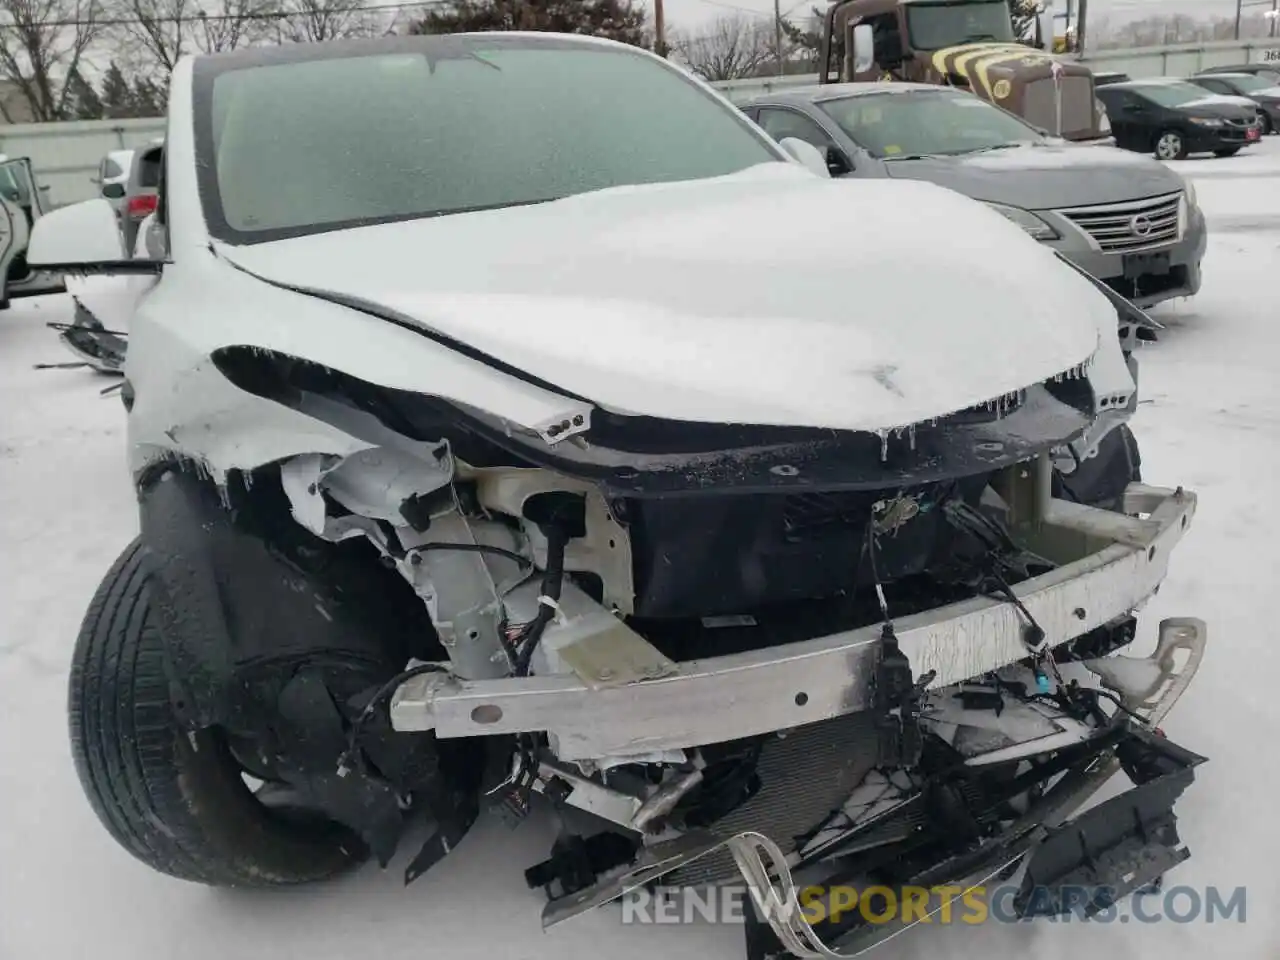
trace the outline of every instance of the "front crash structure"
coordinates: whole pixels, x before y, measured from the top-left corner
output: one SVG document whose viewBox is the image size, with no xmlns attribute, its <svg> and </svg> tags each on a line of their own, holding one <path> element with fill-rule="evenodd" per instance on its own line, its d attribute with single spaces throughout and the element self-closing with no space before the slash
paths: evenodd
<svg viewBox="0 0 1280 960">
<path fill-rule="evenodd" d="M 809 922 L 796 900 L 804 886 L 960 887 L 1022 875 L 1021 912 L 1103 908 L 1185 860 L 1172 809 L 1202 758 L 1165 740 L 1158 725 L 1196 673 L 1208 633 L 1197 619 L 1165 620 L 1152 656 L 1128 657 L 1138 610 L 1157 590 L 1197 508 L 1193 492 L 1142 484 L 1127 418 L 1136 403 L 1132 380 L 1082 364 L 1044 382 L 915 427 L 865 434 L 679 423 L 608 413 L 584 404 L 525 428 L 471 407 L 383 387 L 278 352 L 226 348 L 198 375 L 229 380 L 253 410 L 298 413 L 349 438 L 346 453 L 291 452 L 261 466 L 226 471 L 162 456 L 139 472 L 144 541 L 156 559 L 155 592 L 186 726 L 222 730 L 246 772 L 288 787 L 308 807 L 355 832 L 385 866 L 410 816 L 423 813 L 435 826 L 405 872 L 411 881 L 457 847 L 485 807 L 517 824 L 539 803 L 558 811 L 564 828 L 545 861 L 527 867 L 526 882 L 547 892 L 546 927 L 655 883 L 690 886 L 746 881 L 758 909 L 747 935 L 750 956 L 850 957 L 899 932 L 892 924 Z M 1073 821 L 1072 815 L 1117 771 L 1135 787 Z M 1091 889 L 1087 904 L 1053 903 L 1054 889 Z"/>
<path fill-rule="evenodd" d="M 829 819 L 786 845 L 757 829 L 724 835 L 737 826 L 652 833 L 650 811 L 668 811 L 705 780 L 699 768 L 638 795 L 607 787 L 582 774 L 601 758 L 671 754 L 703 744 L 767 735 L 800 737 L 791 760 L 838 737 L 836 725 L 858 728 L 851 737 L 872 759 L 884 756 L 876 687 L 885 681 L 884 631 L 871 627 L 760 651 L 662 666 L 662 655 L 569 640 L 558 652 L 571 671 L 542 678 L 467 681 L 439 672 L 407 679 L 391 700 L 393 726 L 453 737 L 545 731 L 556 747 L 539 765 L 540 789 L 643 837 L 640 855 L 624 867 L 593 859 L 590 843 L 530 870 L 531 882 L 562 883 L 543 915 L 547 927 L 666 877 L 723 882 L 724 870 L 704 869 L 708 859 L 730 860 L 750 888 L 758 911 L 747 929 L 750 956 L 852 957 L 942 909 L 941 898 L 907 924 L 808 924 L 800 907 L 798 875 L 823 888 L 853 882 L 949 889 L 948 899 L 1022 869 L 1024 893 L 1015 906 L 1023 915 L 1099 909 L 1153 882 L 1190 855 L 1180 845 L 1172 809 L 1202 758 L 1165 740 L 1157 727 L 1196 674 L 1208 635 L 1203 621 L 1180 619 L 1162 621 L 1156 650 L 1149 657 L 1093 656 L 1127 640 L 1127 615 L 1153 593 L 1195 511 L 1194 494 L 1133 483 L 1125 493 L 1125 516 L 1050 498 L 1032 524 L 1038 545 L 1064 564 L 1019 586 L 1018 606 L 996 600 L 967 601 L 896 622 L 896 647 L 926 684 L 913 715 L 926 736 L 917 761 L 888 774 L 873 768 Z M 1136 786 L 1075 821 L 1071 815 L 1121 769 Z M 1094 901 L 1045 906 L 1043 891 L 1066 887 L 1096 890 Z M 1027 622 L 1044 629 L 1042 645 L 1028 665 Z M 587 621 L 570 613 L 555 628 L 572 634 Z M 904 719 L 899 704 L 892 728 L 900 738 Z"/>
</svg>

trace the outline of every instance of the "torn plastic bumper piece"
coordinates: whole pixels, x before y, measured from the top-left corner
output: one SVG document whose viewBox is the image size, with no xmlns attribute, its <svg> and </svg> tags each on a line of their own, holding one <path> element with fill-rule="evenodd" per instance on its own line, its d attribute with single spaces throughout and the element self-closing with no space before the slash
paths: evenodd
<svg viewBox="0 0 1280 960">
<path fill-rule="evenodd" d="M 118 373 L 122 371 L 127 349 L 127 341 L 123 335 L 115 331 L 107 330 L 103 325 L 79 300 L 75 300 L 75 311 L 72 323 L 49 323 L 49 328 L 59 331 L 61 341 L 66 348 L 85 364 L 102 373 Z"/>
<path fill-rule="evenodd" d="M 1020 889 L 1028 910 L 1034 905 L 1036 884 L 1078 884 L 1077 890 L 1095 889 L 1095 911 L 1104 908 L 1110 886 L 1110 900 L 1142 887 L 1188 856 L 1171 830 L 1173 804 L 1205 759 L 1167 741 L 1153 729 L 1168 713 L 1190 684 L 1202 661 L 1208 634 L 1204 621 L 1192 618 L 1172 618 L 1161 621 L 1156 651 L 1144 658 L 1117 656 L 1085 663 L 1145 727 L 1133 726 L 1120 746 L 1068 771 L 1026 814 L 997 837 L 914 878 L 913 885 L 933 892 L 920 909 L 900 913 L 882 924 L 852 928 L 824 938 L 825 930 L 807 924 L 800 910 L 768 912 L 770 931 L 748 930 L 749 960 L 787 955 L 814 960 L 841 960 L 862 955 L 922 922 L 930 922 L 948 906 L 974 889 L 1011 875 L 1022 865 L 1037 872 Z M 1138 785 L 1071 822 L 1072 815 L 1123 766 Z M 795 890 L 763 889 L 747 877 L 755 902 L 797 903 Z M 1072 841 L 1078 844 L 1082 834 L 1094 838 L 1092 845 L 1069 853 Z M 1127 880 L 1122 869 L 1126 861 L 1141 865 L 1137 875 Z M 784 940 L 800 947 L 782 951 L 768 948 Z"/>
<path fill-rule="evenodd" d="M 1166 872 L 1190 857 L 1190 852 L 1180 844 L 1173 805 L 1194 778 L 1193 769 L 1205 759 L 1150 732 L 1135 730 L 1132 735 L 1145 741 L 1146 758 L 1170 770 L 1111 799 L 1050 832 L 1029 856 L 1020 890 L 1013 903 L 1019 917 L 1062 916 L 1078 912 L 1089 918 L 1162 877 Z M 1117 752 L 1123 760 L 1125 744 Z"/>
</svg>

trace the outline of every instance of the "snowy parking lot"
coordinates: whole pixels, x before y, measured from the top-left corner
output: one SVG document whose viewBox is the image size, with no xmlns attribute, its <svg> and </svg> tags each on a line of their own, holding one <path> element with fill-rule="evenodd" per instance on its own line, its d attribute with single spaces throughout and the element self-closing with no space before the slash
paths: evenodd
<svg viewBox="0 0 1280 960">
<path fill-rule="evenodd" d="M 348 960 L 354 956 L 524 960 L 591 957 L 732 960 L 743 956 L 742 931 L 730 925 L 627 926 L 616 906 L 541 932 L 542 893 L 525 889 L 522 870 L 547 855 L 551 826 L 534 818 L 514 832 L 483 819 L 446 863 L 406 889 L 400 860 L 384 873 L 374 866 L 327 886 L 270 893 L 216 891 L 162 877 L 129 857 L 100 826 L 78 788 L 64 721 L 67 663 L 84 607 L 99 578 L 136 530 L 136 514 L 125 464 L 124 414 L 118 395 L 98 396 L 113 381 L 84 370 L 35 370 L 34 364 L 70 360 L 45 322 L 70 319 L 68 296 L 21 300 L 0 317 L 0 820 L 0 960 L 169 960 Z M 1280 641 L 1270 636 L 1271 592 L 1280 586 L 1280 513 L 1264 497 L 1280 474 L 1280 289 L 1270 286 L 1280 278 L 1280 136 L 1232 159 L 1190 159 L 1173 165 L 1193 180 L 1211 229 L 1201 294 L 1153 311 L 1169 329 L 1139 355 L 1142 402 L 1134 422 L 1148 482 L 1192 489 L 1201 497 L 1197 519 L 1158 596 L 1145 611 L 1138 646 L 1148 651 L 1161 616 L 1198 616 L 1209 624 L 1210 651 L 1196 680 L 1164 726 L 1171 737 L 1210 759 L 1178 806 L 1180 832 L 1193 857 L 1166 878 L 1166 891 L 1187 887 L 1166 913 L 1186 916 L 1191 896 L 1216 887 L 1223 899 L 1244 887 L 1247 913 L 1227 919 L 1147 922 L 999 924 L 920 928 L 874 954 L 895 960 L 943 958 L 959 960 L 1157 957 L 1274 960 L 1280 951 L 1279 885 L 1271 859 L 1280 847 L 1280 819 L 1274 813 L 1280 774 L 1273 751 L 1280 732 L 1280 701 L 1270 683 L 1280 679 Z"/>
</svg>

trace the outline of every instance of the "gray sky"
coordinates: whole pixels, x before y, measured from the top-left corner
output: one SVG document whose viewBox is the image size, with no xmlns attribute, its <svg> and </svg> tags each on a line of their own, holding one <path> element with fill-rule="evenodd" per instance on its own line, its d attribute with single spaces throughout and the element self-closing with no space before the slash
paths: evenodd
<svg viewBox="0 0 1280 960">
<path fill-rule="evenodd" d="M 1155 14 L 1184 14 L 1200 18 L 1235 17 L 1235 0 L 1090 0 L 1089 11 L 1090 19 L 1105 18 L 1114 23 L 1138 19 Z M 773 0 L 664 0 L 666 18 L 670 29 L 696 29 L 709 23 L 720 16 L 740 11 L 768 18 L 772 16 Z M 791 10 L 800 15 L 813 6 L 826 8 L 827 0 L 800 2 L 793 0 L 780 0 L 784 15 Z M 1059 11 L 1065 9 L 1065 0 L 1054 0 Z M 1258 0 L 1245 0 L 1247 5 Z"/>
</svg>

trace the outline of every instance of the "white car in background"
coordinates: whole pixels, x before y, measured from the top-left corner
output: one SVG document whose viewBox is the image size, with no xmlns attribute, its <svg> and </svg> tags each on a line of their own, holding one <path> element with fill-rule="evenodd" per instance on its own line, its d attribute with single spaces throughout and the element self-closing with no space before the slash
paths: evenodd
<svg viewBox="0 0 1280 960">
<path fill-rule="evenodd" d="M 126 192 L 135 153 L 134 149 L 123 149 L 107 152 L 99 163 L 97 174 L 91 179 L 99 188 L 99 194 L 110 202 L 118 217 L 122 214 L 125 204 Z"/>
</svg>

